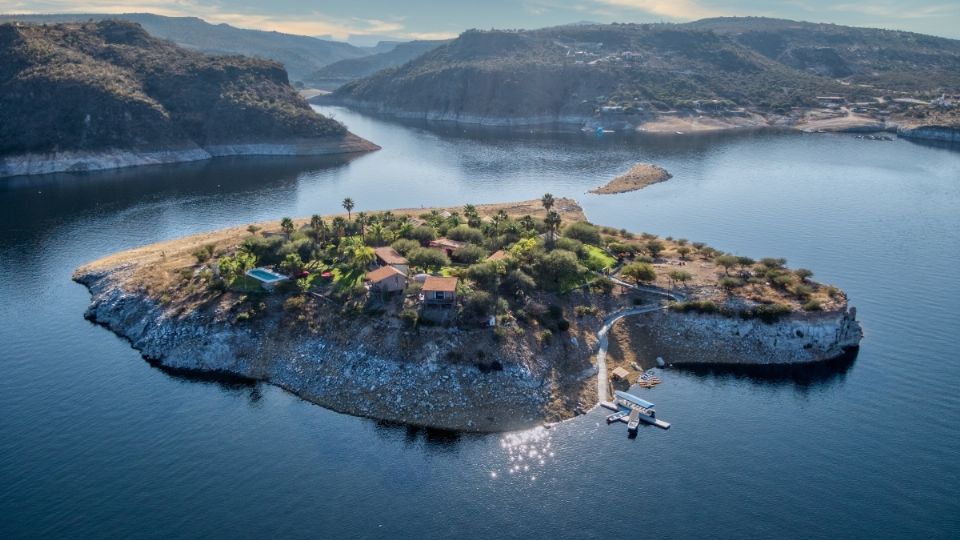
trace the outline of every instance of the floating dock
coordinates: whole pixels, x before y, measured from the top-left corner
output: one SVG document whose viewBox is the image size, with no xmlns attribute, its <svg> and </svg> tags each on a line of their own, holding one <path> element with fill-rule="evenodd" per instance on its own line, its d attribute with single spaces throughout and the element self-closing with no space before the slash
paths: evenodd
<svg viewBox="0 0 960 540">
<path fill-rule="evenodd" d="M 663 429 L 669 429 L 671 424 L 662 420 L 657 419 L 654 408 L 654 404 L 626 392 L 615 391 L 615 402 L 601 402 L 601 406 L 616 412 L 606 418 L 608 423 L 619 421 L 628 423 L 628 429 L 631 433 L 635 432 L 641 421 Z"/>
</svg>

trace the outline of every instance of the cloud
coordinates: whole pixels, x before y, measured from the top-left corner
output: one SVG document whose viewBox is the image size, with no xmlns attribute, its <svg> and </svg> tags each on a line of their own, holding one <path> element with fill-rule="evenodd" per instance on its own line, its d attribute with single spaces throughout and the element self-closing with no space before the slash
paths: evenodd
<svg viewBox="0 0 960 540">
<path fill-rule="evenodd" d="M 305 35 L 328 36 L 340 40 L 347 40 L 350 36 L 387 35 L 410 39 L 444 39 L 457 35 L 452 32 L 407 32 L 401 17 L 392 20 L 332 17 L 318 11 L 290 14 L 262 13 L 224 10 L 218 2 L 206 2 L 195 0 L 134 0 L 130 2 L 122 2 L 118 0 L 88 0 L 80 4 L 72 0 L 0 1 L 0 13 L 36 14 L 47 13 L 151 13 L 168 16 L 195 16 L 212 23 L 225 23 L 238 27 Z"/>
<path fill-rule="evenodd" d="M 641 11 L 673 19 L 688 20 L 727 15 L 731 13 L 703 6 L 695 0 L 593 0 L 604 5 Z"/>
</svg>

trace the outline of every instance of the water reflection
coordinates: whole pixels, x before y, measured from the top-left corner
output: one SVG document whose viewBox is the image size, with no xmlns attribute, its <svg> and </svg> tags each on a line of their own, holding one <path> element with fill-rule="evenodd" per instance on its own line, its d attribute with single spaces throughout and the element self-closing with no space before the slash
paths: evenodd
<svg viewBox="0 0 960 540">
<path fill-rule="evenodd" d="M 855 362 L 860 348 L 852 348 L 839 357 L 832 360 L 807 364 L 775 365 L 703 365 L 691 364 L 674 366 L 679 370 L 705 379 L 728 380 L 742 380 L 758 385 L 785 386 L 794 386 L 800 393 L 805 393 L 817 386 L 842 383 Z"/>
<path fill-rule="evenodd" d="M 468 437 L 480 437 L 484 435 L 470 434 L 456 431 L 410 425 L 399 422 L 382 420 L 372 420 L 375 425 L 375 431 L 378 435 L 387 440 L 402 440 L 406 446 L 421 446 L 428 450 L 433 450 L 445 453 L 452 452 Z"/>
<path fill-rule="evenodd" d="M 493 468 L 489 473 L 492 479 L 507 477 L 525 478 L 534 481 L 545 473 L 545 467 L 556 461 L 551 432 L 543 427 L 538 427 L 529 430 L 504 434 L 500 441 L 500 446 L 504 453 L 505 460 L 500 467 Z"/>
<path fill-rule="evenodd" d="M 221 371 L 212 371 L 170 367 L 162 365 L 159 361 L 145 358 L 149 365 L 173 379 L 191 383 L 197 383 L 214 385 L 227 394 L 233 396 L 245 397 L 251 406 L 258 406 L 263 399 L 263 395 L 260 381 Z"/>
</svg>

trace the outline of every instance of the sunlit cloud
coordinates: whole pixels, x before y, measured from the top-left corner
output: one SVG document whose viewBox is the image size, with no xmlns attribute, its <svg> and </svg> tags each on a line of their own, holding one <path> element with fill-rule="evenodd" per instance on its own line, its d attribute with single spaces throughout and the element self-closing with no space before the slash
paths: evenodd
<svg viewBox="0 0 960 540">
<path fill-rule="evenodd" d="M 122 3 L 115 0 L 95 0 L 79 3 L 68 0 L 43 0 L 35 2 L 11 1 L 0 1 L 0 13 L 36 14 L 53 13 L 151 13 L 167 16 L 195 16 L 212 23 L 223 23 L 242 28 L 279 31 L 293 34 L 327 36 L 344 41 L 352 36 L 387 35 L 411 39 L 445 39 L 456 36 L 456 32 L 408 32 L 402 18 L 392 19 L 336 18 L 317 11 L 292 14 L 258 13 L 224 10 L 219 3 L 208 3 L 191 0 L 137 0 Z"/>
<path fill-rule="evenodd" d="M 605 5 L 636 10 L 673 19 L 688 20 L 735 14 L 729 11 L 724 11 L 707 7 L 694 0 L 594 0 Z"/>
</svg>

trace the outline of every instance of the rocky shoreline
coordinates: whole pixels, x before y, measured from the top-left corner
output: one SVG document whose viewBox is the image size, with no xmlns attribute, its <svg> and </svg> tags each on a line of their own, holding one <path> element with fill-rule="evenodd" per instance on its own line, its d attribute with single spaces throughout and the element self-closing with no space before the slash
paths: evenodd
<svg viewBox="0 0 960 540">
<path fill-rule="evenodd" d="M 771 323 L 720 315 L 681 313 L 662 311 L 626 324 L 633 324 L 631 341 L 654 357 L 662 357 L 670 365 L 753 365 L 764 366 L 805 364 L 831 361 L 857 349 L 863 336 L 854 307 L 842 311 L 797 313 Z"/>
<path fill-rule="evenodd" d="M 84 317 L 122 336 L 151 363 L 179 372 L 218 373 L 274 384 L 316 404 L 343 413 L 434 428 L 480 432 L 503 431 L 526 428 L 542 423 L 550 385 L 524 365 L 506 363 L 488 370 L 473 364 L 451 364 L 444 360 L 444 352 L 468 337 L 444 331 L 444 341 L 427 344 L 421 362 L 404 361 L 383 350 L 371 350 L 361 343 L 343 344 L 320 335 L 289 339 L 279 320 L 267 319 L 240 326 L 220 320 L 208 313 L 193 312 L 185 316 L 140 292 L 127 290 L 123 284 L 133 270 L 130 265 L 104 271 L 79 270 L 74 279 L 88 288 L 93 300 Z"/>
<path fill-rule="evenodd" d="M 913 139 L 943 142 L 954 144 L 960 144 L 960 128 L 949 126 L 925 125 L 924 126 L 908 127 L 901 127 L 897 129 L 897 136 Z"/>
<path fill-rule="evenodd" d="M 68 151 L 52 153 L 38 153 L 0 157 L 0 178 L 68 172 L 79 172 L 117 169 L 130 167 L 202 161 L 222 156 L 314 156 L 370 152 L 381 148 L 377 145 L 351 134 L 345 136 L 314 139 L 302 138 L 276 142 L 237 143 L 219 143 L 206 146 L 187 145 L 179 148 L 153 149 L 114 149 L 98 151 Z"/>
</svg>

